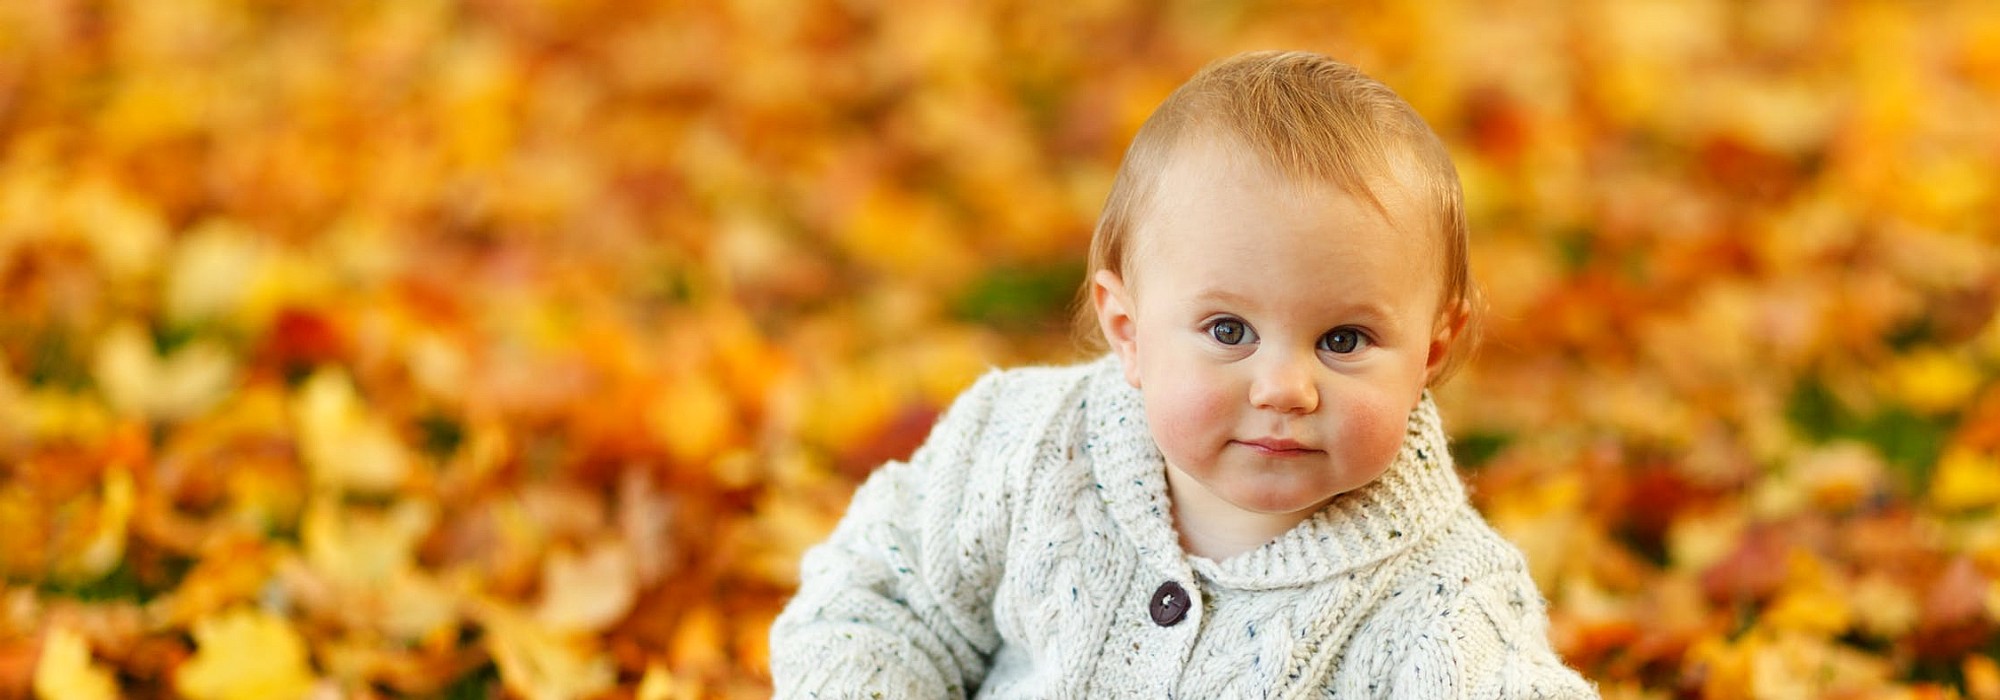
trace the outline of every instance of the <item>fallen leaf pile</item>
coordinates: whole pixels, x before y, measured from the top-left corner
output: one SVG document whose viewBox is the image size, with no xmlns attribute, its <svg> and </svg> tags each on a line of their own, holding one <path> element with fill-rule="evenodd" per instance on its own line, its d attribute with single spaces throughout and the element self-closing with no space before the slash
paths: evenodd
<svg viewBox="0 0 2000 700">
<path fill-rule="evenodd" d="M 0 697 L 756 698 L 768 693 L 766 628 L 794 585 L 799 554 L 829 530 L 867 470 L 911 451 L 949 400 L 987 367 L 1076 358 L 1066 325 L 1090 227 L 1129 136 L 1161 98 L 1202 63 L 1244 48 L 1321 49 L 1361 66 L 1409 98 L 1453 147 L 1466 185 L 1488 315 L 1479 358 L 1440 394 L 1477 504 L 1527 555 L 1551 606 L 1557 648 L 1612 698 L 2000 698 L 2000 108 L 2000 6 L 1985 2 L 1635 0 L 1250 3 L 495 0 L 301 3 L 266 0 L 33 0 L 0 4 Z"/>
</svg>

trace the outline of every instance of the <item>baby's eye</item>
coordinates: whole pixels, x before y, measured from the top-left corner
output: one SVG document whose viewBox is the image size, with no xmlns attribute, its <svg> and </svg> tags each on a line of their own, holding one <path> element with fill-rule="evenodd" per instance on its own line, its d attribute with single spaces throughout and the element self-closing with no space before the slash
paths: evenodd
<svg viewBox="0 0 2000 700">
<path fill-rule="evenodd" d="M 1349 354 L 1360 350 L 1369 344 L 1368 338 L 1358 330 L 1350 328 L 1340 328 L 1329 332 L 1321 337 L 1318 344 L 1319 349 L 1338 354 Z"/>
<path fill-rule="evenodd" d="M 1219 343 L 1230 346 L 1238 345 L 1251 339 L 1252 333 L 1244 322 L 1234 319 L 1224 319 L 1213 322 L 1209 327 L 1208 332 Z"/>
</svg>

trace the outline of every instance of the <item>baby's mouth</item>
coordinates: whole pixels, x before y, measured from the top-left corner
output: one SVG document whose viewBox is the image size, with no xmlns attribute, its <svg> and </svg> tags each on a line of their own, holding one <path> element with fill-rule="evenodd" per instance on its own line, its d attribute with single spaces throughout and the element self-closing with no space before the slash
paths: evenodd
<svg viewBox="0 0 2000 700">
<path fill-rule="evenodd" d="M 1238 440 L 1234 442 L 1259 453 L 1274 456 L 1296 456 L 1317 453 L 1321 451 L 1297 441 L 1283 438 L 1254 438 L 1256 439 Z"/>
</svg>

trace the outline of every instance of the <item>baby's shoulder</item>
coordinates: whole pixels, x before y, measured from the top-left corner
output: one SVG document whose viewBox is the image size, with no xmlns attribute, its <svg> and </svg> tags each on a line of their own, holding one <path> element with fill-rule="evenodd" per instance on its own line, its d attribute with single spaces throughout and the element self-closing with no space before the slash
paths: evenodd
<svg viewBox="0 0 2000 700">
<path fill-rule="evenodd" d="M 976 422 L 986 429 L 1021 427 L 1047 422 L 1047 418 L 1059 414 L 1080 411 L 1083 404 L 1080 399 L 1094 376 L 1102 371 L 1101 362 L 1063 366 L 1031 366 L 990 370 L 958 397 L 946 413 L 945 422 L 956 420 Z"/>
<path fill-rule="evenodd" d="M 1520 550 L 1482 520 L 1468 504 L 1463 517 L 1456 518 L 1424 547 L 1414 548 L 1383 600 L 1361 623 L 1340 667 L 1353 670 L 1328 686 L 1330 696 L 1373 695 L 1386 686 L 1391 697 L 1595 697 L 1588 684 L 1562 663 L 1549 646 L 1547 604 L 1538 590 Z"/>
<path fill-rule="evenodd" d="M 1469 502 L 1457 505 L 1457 511 L 1435 535 L 1412 553 L 1417 559 L 1415 569 L 1435 578 L 1468 582 L 1498 576 L 1505 577 L 1526 576 L 1528 571 L 1526 559 L 1521 550 L 1490 525 Z"/>
<path fill-rule="evenodd" d="M 1081 420 L 1089 387 L 1104 370 L 1102 361 L 1066 366 L 1033 366 L 990 370 L 959 396 L 946 411 L 933 431 L 933 440 L 943 436 L 953 436 L 977 444 L 982 451 L 1021 447 L 1045 441 L 1052 435 L 1075 427 Z"/>
<path fill-rule="evenodd" d="M 1521 551 L 1485 522 L 1469 504 L 1462 506 L 1459 514 L 1391 565 L 1394 572 L 1385 585 L 1387 593 L 1361 630 L 1364 638 L 1402 639 L 1423 626 L 1416 622 L 1464 624 L 1475 620 L 1460 614 L 1472 608 L 1490 608 L 1489 601 L 1502 601 L 1506 606 L 1488 612 L 1506 611 L 1498 616 L 1481 615 L 1476 618 L 1511 627 L 1543 613 L 1543 604 Z"/>
</svg>

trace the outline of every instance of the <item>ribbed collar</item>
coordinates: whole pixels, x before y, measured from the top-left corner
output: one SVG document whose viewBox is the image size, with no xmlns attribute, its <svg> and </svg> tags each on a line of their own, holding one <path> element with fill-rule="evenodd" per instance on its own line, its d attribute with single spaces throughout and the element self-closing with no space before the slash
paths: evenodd
<svg viewBox="0 0 2000 700">
<path fill-rule="evenodd" d="M 1414 544 L 1458 512 L 1466 500 L 1463 485 L 1454 470 L 1435 405 L 1428 391 L 1409 417 L 1405 441 L 1394 462 L 1376 481 L 1340 496 L 1309 519 L 1264 546 L 1219 562 L 1185 553 L 1173 526 L 1163 459 L 1148 430 L 1139 392 L 1125 383 L 1119 361 L 1114 354 L 1097 361 L 1091 371 L 1084 450 L 1090 455 L 1101 492 L 1114 519 L 1136 544 L 1145 563 L 1171 576 L 1187 578 L 1195 573 L 1223 587 L 1256 590 L 1310 585 L 1383 560 Z"/>
</svg>

